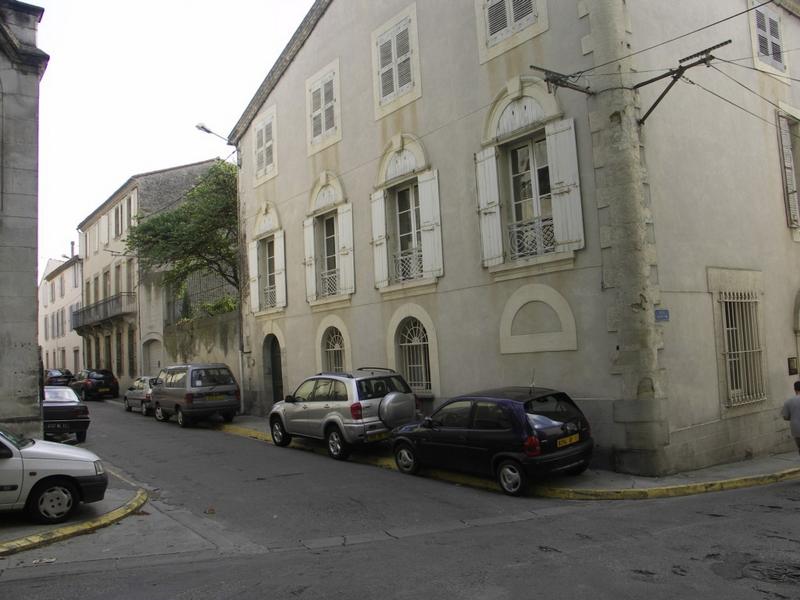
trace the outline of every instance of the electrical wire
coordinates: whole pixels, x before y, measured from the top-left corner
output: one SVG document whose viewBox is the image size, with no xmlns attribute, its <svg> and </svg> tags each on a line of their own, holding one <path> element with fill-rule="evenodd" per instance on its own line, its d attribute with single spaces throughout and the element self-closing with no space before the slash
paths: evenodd
<svg viewBox="0 0 800 600">
<path fill-rule="evenodd" d="M 684 75 L 681 80 L 692 85 L 696 86 L 709 94 L 742 111 L 776 128 L 776 124 L 753 112 L 741 106 L 719 94 L 690 79 Z"/>
<path fill-rule="evenodd" d="M 759 72 L 764 72 L 763 70 L 755 67 L 740 64 L 736 62 L 715 57 L 718 60 L 725 63 L 730 64 L 734 66 L 748 70 Z M 788 80 L 798 82 L 800 79 L 796 78 L 786 75 L 778 75 L 779 77 L 784 78 Z"/>
<path fill-rule="evenodd" d="M 665 45 L 712 27 L 762 7 L 773 2 L 775 0 L 766 0 L 765 2 L 734 14 L 722 19 L 673 38 L 637 51 L 616 59 L 582 70 L 570 75 L 570 78 L 579 78 L 586 73 L 595 69 L 612 64 Z"/>
<path fill-rule="evenodd" d="M 709 63 L 709 67 L 713 69 L 746 90 L 755 95 L 761 99 L 774 107 L 779 110 L 781 110 L 780 106 L 771 100 L 762 95 L 758 92 L 739 81 L 730 75 L 721 70 L 714 65 Z"/>
</svg>

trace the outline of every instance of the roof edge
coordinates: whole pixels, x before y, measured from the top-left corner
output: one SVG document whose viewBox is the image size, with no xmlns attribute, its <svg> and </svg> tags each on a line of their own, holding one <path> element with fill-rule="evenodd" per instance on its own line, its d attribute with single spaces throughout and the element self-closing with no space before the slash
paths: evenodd
<svg viewBox="0 0 800 600">
<path fill-rule="evenodd" d="M 242 115 L 228 136 L 228 141 L 233 145 L 237 145 L 245 131 L 254 120 L 255 116 L 292 62 L 333 0 L 316 0 L 284 49 L 250 101 Z"/>
</svg>

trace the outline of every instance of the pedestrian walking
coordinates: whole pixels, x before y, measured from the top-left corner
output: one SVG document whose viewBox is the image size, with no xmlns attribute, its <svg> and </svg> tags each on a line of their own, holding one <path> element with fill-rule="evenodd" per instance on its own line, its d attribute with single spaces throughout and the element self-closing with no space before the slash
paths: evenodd
<svg viewBox="0 0 800 600">
<path fill-rule="evenodd" d="M 796 381 L 794 384 L 795 395 L 786 400 L 782 410 L 781 415 L 784 420 L 790 421 L 790 430 L 791 434 L 794 438 L 798 448 L 798 452 L 800 452 L 800 381 Z"/>
</svg>

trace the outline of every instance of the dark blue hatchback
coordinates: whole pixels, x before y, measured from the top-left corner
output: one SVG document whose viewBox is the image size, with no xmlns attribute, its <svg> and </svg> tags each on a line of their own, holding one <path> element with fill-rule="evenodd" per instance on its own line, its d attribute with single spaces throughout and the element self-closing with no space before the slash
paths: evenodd
<svg viewBox="0 0 800 600">
<path fill-rule="evenodd" d="M 525 492 L 529 478 L 552 472 L 580 474 L 588 467 L 593 449 L 590 426 L 587 419 L 575 403 L 565 393 L 545 388 L 508 387 L 469 394 L 451 399 L 423 421 L 406 425 L 393 431 L 393 450 L 398 469 L 407 474 L 415 474 L 422 465 L 469 472 L 496 477 L 501 489 L 509 495 L 520 495 Z"/>
</svg>

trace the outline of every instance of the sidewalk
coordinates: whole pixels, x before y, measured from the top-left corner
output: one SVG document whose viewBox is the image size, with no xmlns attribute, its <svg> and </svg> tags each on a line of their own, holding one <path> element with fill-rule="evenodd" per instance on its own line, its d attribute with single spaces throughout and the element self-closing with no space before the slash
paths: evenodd
<svg viewBox="0 0 800 600">
<path fill-rule="evenodd" d="M 532 496 L 576 500 L 631 500 L 672 497 L 762 485 L 800 477 L 800 457 L 795 451 L 663 477 L 654 478 L 623 474 L 599 469 L 590 469 L 578 477 L 556 476 L 531 488 Z M 90 532 L 109 525 L 139 510 L 148 500 L 146 491 L 127 488 L 109 488 L 103 501 L 81 506 L 69 522 L 60 526 L 35 525 L 26 520 L 24 513 L 0 513 L 0 557 Z M 272 443 L 265 418 L 241 415 L 232 424 L 214 423 L 210 427 L 226 433 Z M 421 476 L 500 493 L 495 480 L 446 471 L 422 469 Z M 363 450 L 353 450 L 350 461 L 393 470 L 397 470 L 388 444 Z M 294 439 L 290 447 L 327 455 L 324 443 L 312 440 Z"/>
</svg>

